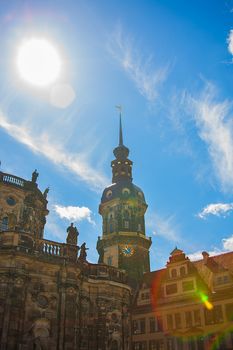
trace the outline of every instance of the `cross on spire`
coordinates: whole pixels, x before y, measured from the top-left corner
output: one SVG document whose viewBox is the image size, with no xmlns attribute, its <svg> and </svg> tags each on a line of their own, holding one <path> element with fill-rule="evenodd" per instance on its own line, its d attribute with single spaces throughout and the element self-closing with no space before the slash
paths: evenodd
<svg viewBox="0 0 233 350">
<path fill-rule="evenodd" d="M 121 116 L 122 114 L 122 107 L 121 105 L 117 105 L 116 108 L 119 112 L 119 146 L 123 146 L 123 139 L 122 124 Z"/>
</svg>

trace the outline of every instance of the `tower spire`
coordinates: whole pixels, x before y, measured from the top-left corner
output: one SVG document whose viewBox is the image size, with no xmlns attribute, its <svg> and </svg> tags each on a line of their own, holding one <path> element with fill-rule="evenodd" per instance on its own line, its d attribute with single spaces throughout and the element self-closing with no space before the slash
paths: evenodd
<svg viewBox="0 0 233 350">
<path fill-rule="evenodd" d="M 121 105 L 117 105 L 116 108 L 119 112 L 119 147 L 123 146 L 123 139 L 122 124 L 122 107 Z"/>
<path fill-rule="evenodd" d="M 114 155 L 116 158 L 111 163 L 113 176 L 112 179 L 113 183 L 120 182 L 118 181 L 128 180 L 132 181 L 132 161 L 128 159 L 129 151 L 129 150 L 123 143 L 122 121 L 122 107 L 119 105 L 116 106 L 116 108 L 119 112 L 119 143 L 117 147 L 113 150 Z"/>
<path fill-rule="evenodd" d="M 123 141 L 122 123 L 122 118 L 121 120 L 122 112 L 122 106 L 118 105 L 117 104 L 116 108 L 119 112 L 119 145 L 115 148 L 113 152 L 116 158 L 119 159 L 125 159 L 127 158 L 129 153 L 129 149 L 128 148 L 124 146 Z"/>
</svg>

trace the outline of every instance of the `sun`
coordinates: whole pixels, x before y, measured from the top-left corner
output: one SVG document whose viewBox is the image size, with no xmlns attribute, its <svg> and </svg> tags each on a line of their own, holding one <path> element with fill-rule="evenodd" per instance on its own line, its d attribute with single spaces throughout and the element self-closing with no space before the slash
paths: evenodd
<svg viewBox="0 0 233 350">
<path fill-rule="evenodd" d="M 22 79 L 32 84 L 37 86 L 42 87 L 48 86 L 57 80 L 61 72 L 61 66 L 62 64 L 61 59 L 57 51 L 53 45 L 47 40 L 42 38 L 31 38 L 23 41 L 18 50 L 16 62 L 19 74 Z"/>
</svg>

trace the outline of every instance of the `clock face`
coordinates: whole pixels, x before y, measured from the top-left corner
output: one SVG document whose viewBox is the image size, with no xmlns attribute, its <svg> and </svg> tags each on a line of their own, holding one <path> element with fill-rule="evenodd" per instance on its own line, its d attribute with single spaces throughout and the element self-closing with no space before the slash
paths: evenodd
<svg viewBox="0 0 233 350">
<path fill-rule="evenodd" d="M 133 255 L 135 251 L 133 247 L 129 245 L 126 245 L 122 247 L 122 252 L 124 256 L 129 257 Z"/>
</svg>

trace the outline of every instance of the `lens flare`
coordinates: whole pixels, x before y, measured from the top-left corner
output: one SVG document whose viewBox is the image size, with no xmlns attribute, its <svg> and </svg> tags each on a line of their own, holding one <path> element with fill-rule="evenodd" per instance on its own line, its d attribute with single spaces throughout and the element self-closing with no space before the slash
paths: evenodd
<svg viewBox="0 0 233 350">
<path fill-rule="evenodd" d="M 58 53 L 54 47 L 49 41 L 45 39 L 36 38 L 32 38 L 26 40 L 19 46 L 16 63 L 21 78 L 30 83 L 41 87 L 50 85 L 52 83 L 57 79 L 60 73 L 61 69 L 61 60 Z"/>
<path fill-rule="evenodd" d="M 208 297 L 205 293 L 201 292 L 198 292 L 198 294 L 202 302 L 208 310 L 212 310 L 213 309 L 213 305 L 210 301 L 209 303 Z"/>
</svg>

